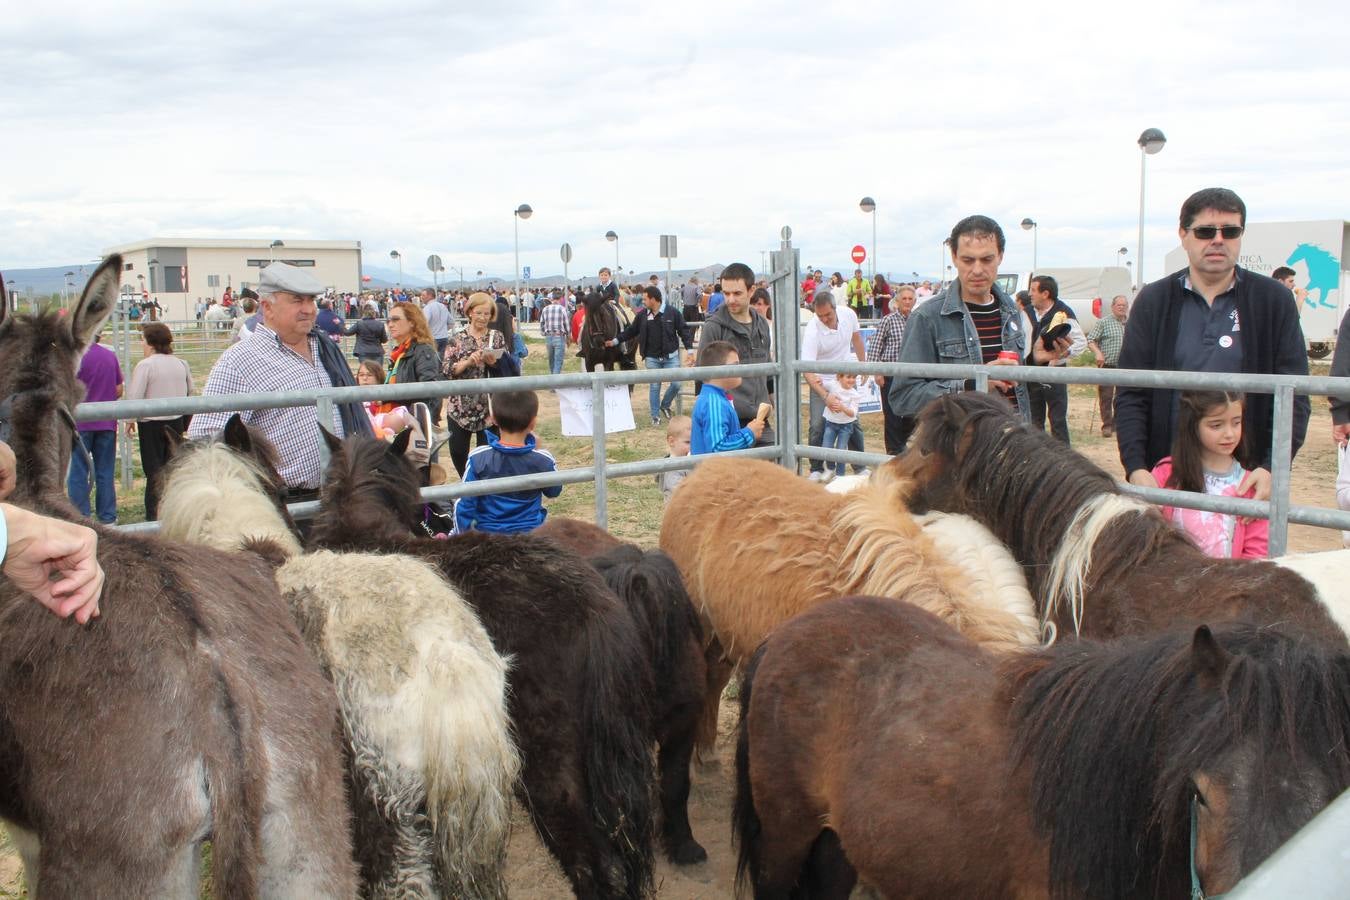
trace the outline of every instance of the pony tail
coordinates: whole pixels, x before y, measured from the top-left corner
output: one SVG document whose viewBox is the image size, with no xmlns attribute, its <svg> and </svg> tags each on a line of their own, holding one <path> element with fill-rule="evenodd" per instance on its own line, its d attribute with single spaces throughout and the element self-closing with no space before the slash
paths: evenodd
<svg viewBox="0 0 1350 900">
<path fill-rule="evenodd" d="M 604 861 L 604 870 L 593 873 L 598 884 L 610 884 L 614 896 L 637 900 L 651 893 L 653 882 L 653 843 L 654 827 L 651 792 L 654 768 L 650 747 L 650 664 L 643 657 L 643 647 L 632 618 L 616 599 L 600 603 L 585 623 L 581 706 L 585 772 L 594 824 L 619 853 L 618 859 Z"/>
<path fill-rule="evenodd" d="M 734 887 L 737 900 L 741 898 L 750 875 L 759 867 L 759 839 L 762 832 L 762 825 L 755 808 L 750 779 L 749 766 L 750 745 L 747 725 L 755 674 L 765 652 L 767 644 L 761 643 L 752 656 L 743 673 L 739 689 L 739 717 L 734 765 L 735 777 L 732 822 L 733 841 L 737 848 L 737 860 Z"/>
</svg>

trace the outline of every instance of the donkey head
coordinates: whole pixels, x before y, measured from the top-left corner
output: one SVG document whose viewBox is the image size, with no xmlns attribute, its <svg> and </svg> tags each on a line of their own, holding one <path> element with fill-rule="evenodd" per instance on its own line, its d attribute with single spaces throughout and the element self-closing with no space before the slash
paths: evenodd
<svg viewBox="0 0 1350 900">
<path fill-rule="evenodd" d="M 0 303 L 0 436 L 10 443 L 15 453 L 19 475 L 15 498 L 18 502 L 42 501 L 64 505 L 64 475 L 74 439 L 73 409 L 85 394 L 77 373 L 82 356 L 114 310 L 122 264 L 121 256 L 113 255 L 103 262 L 91 277 L 74 309 L 20 315 L 10 310 L 7 302 Z"/>
</svg>

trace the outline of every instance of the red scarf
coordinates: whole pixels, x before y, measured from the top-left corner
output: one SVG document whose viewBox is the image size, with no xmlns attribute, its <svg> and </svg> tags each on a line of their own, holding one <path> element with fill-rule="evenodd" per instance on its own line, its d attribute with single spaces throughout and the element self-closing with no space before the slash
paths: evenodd
<svg viewBox="0 0 1350 900">
<path fill-rule="evenodd" d="M 390 365 L 385 384 L 396 384 L 397 380 L 395 373 L 399 361 L 408 351 L 412 345 L 410 337 L 390 352 Z M 401 405 L 394 402 L 379 402 L 373 401 L 372 403 L 375 413 L 389 413 Z"/>
</svg>

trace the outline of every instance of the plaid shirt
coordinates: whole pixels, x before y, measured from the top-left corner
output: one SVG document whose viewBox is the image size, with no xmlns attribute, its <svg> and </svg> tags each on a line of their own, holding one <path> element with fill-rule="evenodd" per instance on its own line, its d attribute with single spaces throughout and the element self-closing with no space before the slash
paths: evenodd
<svg viewBox="0 0 1350 900">
<path fill-rule="evenodd" d="M 869 341 L 866 352 L 866 360 L 870 362 L 891 362 L 898 361 L 907 323 L 907 316 L 897 311 L 883 317 Z"/>
<path fill-rule="evenodd" d="M 249 337 L 227 349 L 219 358 L 209 374 L 202 396 L 323 389 L 332 387 L 328 375 L 318 361 L 317 336 L 310 334 L 310 346 L 314 362 L 306 360 L 282 343 L 276 333 L 260 323 Z M 241 421 L 260 429 L 276 447 L 280 461 L 280 476 L 292 488 L 318 488 L 322 480 L 317 412 L 313 405 L 275 409 L 241 411 Z M 232 412 L 215 412 L 194 414 L 188 433 L 190 439 L 210 438 L 223 430 Z M 339 410 L 335 404 L 329 426 L 335 435 L 344 436 Z"/>
<path fill-rule="evenodd" d="M 1125 325 L 1108 313 L 1095 324 L 1087 337 L 1087 341 L 1097 343 L 1103 354 L 1107 366 L 1114 367 L 1118 365 L 1119 357 L 1123 339 Z"/>
<path fill-rule="evenodd" d="M 546 336 L 566 336 L 569 331 L 569 317 L 565 307 L 562 303 L 550 302 L 542 311 L 540 315 L 540 322 L 541 332 Z"/>
</svg>

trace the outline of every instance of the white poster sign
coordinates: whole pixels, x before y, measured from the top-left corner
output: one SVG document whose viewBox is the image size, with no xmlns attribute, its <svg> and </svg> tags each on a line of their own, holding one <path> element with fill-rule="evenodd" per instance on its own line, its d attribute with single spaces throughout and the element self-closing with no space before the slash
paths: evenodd
<svg viewBox="0 0 1350 900">
<path fill-rule="evenodd" d="M 589 388 L 568 388 L 557 390 L 561 420 L 563 436 L 592 436 L 594 392 Z M 607 434 L 636 429 L 628 388 L 622 385 L 610 385 L 605 387 L 605 428 Z"/>
</svg>

